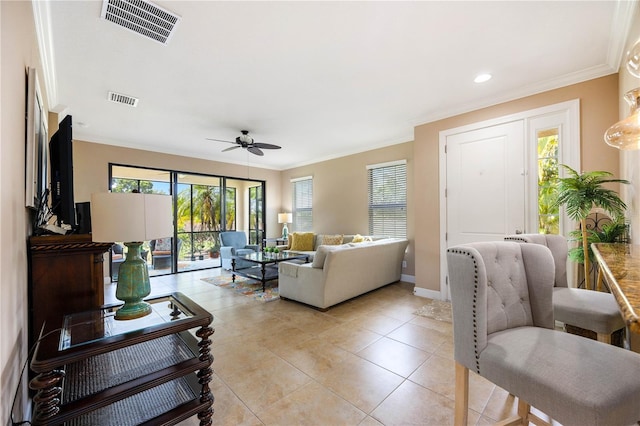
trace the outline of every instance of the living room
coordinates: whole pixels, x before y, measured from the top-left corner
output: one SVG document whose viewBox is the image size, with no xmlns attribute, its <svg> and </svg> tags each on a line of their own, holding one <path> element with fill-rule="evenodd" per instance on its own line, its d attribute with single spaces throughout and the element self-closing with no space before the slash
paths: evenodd
<svg viewBox="0 0 640 426">
<path fill-rule="evenodd" d="M 408 191 L 407 233 L 410 243 L 403 272 L 409 282 L 431 295 L 440 293 L 440 256 L 439 149 L 438 142 L 441 131 L 574 99 L 580 99 L 581 167 L 585 170 L 607 170 L 618 176 L 637 179 L 638 157 L 636 153 L 621 153 L 603 143 L 602 134 L 613 123 L 626 116 L 628 111 L 621 95 L 637 85 L 637 80 L 620 71 L 603 76 L 469 111 L 414 126 L 414 139 L 364 152 L 283 170 L 263 168 L 256 161 L 249 166 L 74 140 L 74 169 L 76 202 L 88 201 L 92 192 L 106 190 L 108 183 L 108 164 L 115 163 L 180 170 L 262 180 L 267 182 L 267 228 L 270 236 L 277 236 L 281 228 L 277 221 L 277 212 L 291 209 L 290 179 L 302 176 L 314 176 L 314 231 L 320 233 L 367 234 L 366 165 L 402 159 L 407 159 Z M 35 66 L 41 71 L 41 60 L 35 33 L 35 24 L 30 2 L 3 2 L 1 10 L 2 24 L 2 148 L 0 180 L 2 187 L 1 237 L 4 243 L 0 248 L 0 268 L 2 280 L 2 353 L 2 419 L 6 422 L 9 417 L 12 392 L 19 380 L 19 369 L 26 357 L 28 259 L 25 239 L 30 233 L 29 217 L 24 208 L 24 191 L 7 188 L 21 188 L 24 177 L 24 87 L 26 67 Z M 640 237 L 637 201 L 630 197 L 633 239 Z M 640 35 L 640 22 L 636 10 L 632 27 L 627 38 L 627 49 Z M 50 123 L 50 135 L 56 129 Z"/>
</svg>

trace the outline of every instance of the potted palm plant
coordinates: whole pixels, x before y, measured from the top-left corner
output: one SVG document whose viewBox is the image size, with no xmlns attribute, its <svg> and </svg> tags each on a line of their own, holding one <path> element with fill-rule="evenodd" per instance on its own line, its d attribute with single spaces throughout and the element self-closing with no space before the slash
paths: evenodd
<svg viewBox="0 0 640 426">
<path fill-rule="evenodd" d="M 611 173 L 604 171 L 595 171 L 579 173 L 568 166 L 562 165 L 567 173 L 566 177 L 557 179 L 557 187 L 558 193 L 555 205 L 559 207 L 564 205 L 569 218 L 580 223 L 580 229 L 585 282 L 585 288 L 589 274 L 590 267 L 589 250 L 589 237 L 586 224 L 586 220 L 593 207 L 599 207 L 611 215 L 616 223 L 624 216 L 626 205 L 615 191 L 602 186 L 607 183 L 613 183 L 630 184 L 627 180 L 610 178 Z M 571 259 L 576 259 L 575 254 Z"/>
</svg>

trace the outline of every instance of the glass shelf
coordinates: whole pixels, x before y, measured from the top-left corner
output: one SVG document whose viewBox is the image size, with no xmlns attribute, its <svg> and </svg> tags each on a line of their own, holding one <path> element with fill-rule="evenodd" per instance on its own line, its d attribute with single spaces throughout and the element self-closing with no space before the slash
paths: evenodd
<svg viewBox="0 0 640 426">
<path fill-rule="evenodd" d="M 62 351 L 67 349 L 94 342 L 111 337 L 175 321 L 193 316 L 194 314 L 183 307 L 178 308 L 172 296 L 149 300 L 153 311 L 144 317 L 128 320 L 115 320 L 115 313 L 118 307 L 107 307 L 103 309 L 72 314 L 64 317 L 62 329 L 60 333 L 60 341 L 58 350 Z"/>
</svg>

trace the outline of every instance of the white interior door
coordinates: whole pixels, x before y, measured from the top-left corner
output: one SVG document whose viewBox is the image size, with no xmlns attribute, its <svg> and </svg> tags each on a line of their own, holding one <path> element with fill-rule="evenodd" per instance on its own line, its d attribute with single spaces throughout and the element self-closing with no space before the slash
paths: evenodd
<svg viewBox="0 0 640 426">
<path fill-rule="evenodd" d="M 502 240 L 505 235 L 523 232 L 525 227 L 525 155 L 524 124 L 523 120 L 519 120 L 446 136 L 446 178 L 447 224 L 446 247 L 467 243 L 481 241 Z"/>
</svg>

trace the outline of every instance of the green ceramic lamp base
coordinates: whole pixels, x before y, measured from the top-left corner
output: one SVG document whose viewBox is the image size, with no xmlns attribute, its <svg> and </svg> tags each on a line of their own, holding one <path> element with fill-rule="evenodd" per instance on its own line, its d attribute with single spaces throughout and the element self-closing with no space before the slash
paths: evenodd
<svg viewBox="0 0 640 426">
<path fill-rule="evenodd" d="M 129 303 L 127 302 L 120 308 L 116 311 L 115 319 L 120 320 L 127 320 L 139 318 L 148 315 L 152 310 L 150 305 L 147 302 L 141 301 L 139 302 Z"/>
<path fill-rule="evenodd" d="M 142 299 L 150 294 L 150 284 L 147 265 L 145 261 L 140 257 L 140 248 L 143 242 L 131 242 L 124 245 L 128 247 L 126 260 L 120 265 L 118 281 L 116 289 L 116 298 L 125 302 L 123 306 L 116 311 L 115 318 L 119 320 L 126 320 L 138 318 L 148 315 L 151 311 L 150 305 L 142 300 Z"/>
</svg>

